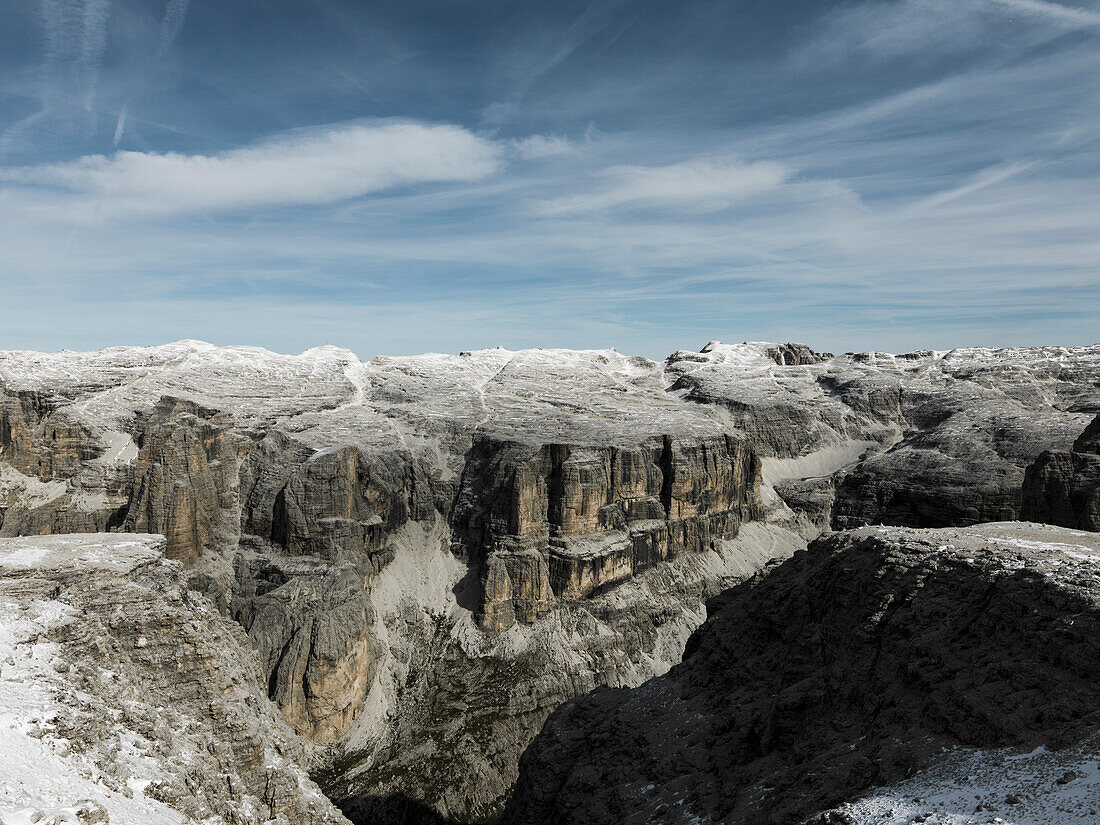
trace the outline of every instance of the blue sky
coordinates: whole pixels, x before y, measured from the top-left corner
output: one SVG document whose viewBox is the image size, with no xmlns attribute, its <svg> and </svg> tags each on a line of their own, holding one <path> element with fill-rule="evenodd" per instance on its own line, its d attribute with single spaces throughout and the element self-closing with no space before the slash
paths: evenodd
<svg viewBox="0 0 1100 825">
<path fill-rule="evenodd" d="M 615 347 L 656 357 L 711 340 L 797 340 L 832 351 L 1047 343 L 1086 344 L 1100 339 L 1100 2 L 1031 0 L 883 0 L 872 2 L 442 0 L 404 3 L 324 0 L 12 0 L 0 11 L 0 348 L 73 349 L 193 338 L 295 351 L 329 342 L 369 355 L 501 346 Z"/>
</svg>

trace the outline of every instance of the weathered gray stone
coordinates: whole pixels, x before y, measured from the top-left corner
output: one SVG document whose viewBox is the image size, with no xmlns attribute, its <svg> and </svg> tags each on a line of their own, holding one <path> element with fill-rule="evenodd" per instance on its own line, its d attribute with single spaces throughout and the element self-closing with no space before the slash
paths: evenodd
<svg viewBox="0 0 1100 825">
<path fill-rule="evenodd" d="M 325 785 L 345 803 L 367 812 L 410 798 L 457 819 L 492 819 L 514 779 L 518 755 L 555 705 L 599 685 L 636 684 L 677 662 L 687 632 L 703 619 L 703 599 L 799 541 L 786 531 L 752 525 L 764 515 L 810 537 L 830 523 L 954 524 L 1019 514 L 1023 470 L 1045 449 L 1065 450 L 1099 406 L 1100 347 L 826 355 L 795 344 L 708 345 L 702 353 L 677 353 L 661 363 L 612 351 L 489 351 L 360 361 L 348 351 L 322 347 L 295 356 L 183 342 L 156 348 L 120 348 L 100 353 L 1 353 L 0 535 L 80 530 L 158 530 L 169 538 L 169 553 L 187 564 L 187 584 L 244 624 L 261 663 L 266 692 L 300 736 L 328 744 Z"/>
<path fill-rule="evenodd" d="M 20 635 L 28 625 L 36 632 L 17 642 L 7 674 L 35 675 L 35 685 L 51 698 L 44 736 L 66 744 L 60 752 L 74 778 L 94 768 L 100 786 L 121 794 L 140 780 L 151 798 L 161 800 L 190 819 L 259 825 L 281 814 L 290 821 L 333 825 L 348 824 L 308 777 L 309 753 L 266 698 L 263 670 L 240 626 L 218 612 L 210 601 L 188 588 L 182 566 L 165 558 L 166 540 L 158 535 L 74 535 L 0 539 L 0 624 Z M 109 810 L 95 800 L 72 801 L 81 822 L 109 822 Z M 34 672 L 35 663 L 50 649 L 56 657 L 48 675 Z M 65 775 L 53 778 L 54 794 L 65 787 Z"/>
</svg>

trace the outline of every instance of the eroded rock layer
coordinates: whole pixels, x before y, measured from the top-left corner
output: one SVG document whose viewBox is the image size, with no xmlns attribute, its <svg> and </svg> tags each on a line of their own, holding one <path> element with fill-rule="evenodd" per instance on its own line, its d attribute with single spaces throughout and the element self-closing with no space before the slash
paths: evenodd
<svg viewBox="0 0 1100 825">
<path fill-rule="evenodd" d="M 638 572 L 686 551 L 714 548 L 719 540 L 735 536 L 743 519 L 754 514 L 758 505 L 759 461 L 742 438 L 728 435 L 680 439 L 666 435 L 625 446 L 535 445 L 477 439 L 467 462 L 452 521 L 455 553 L 478 563 L 482 596 L 477 618 L 484 628 L 500 631 L 519 621 L 528 624 L 546 613 L 555 599 L 581 600 L 631 578 Z"/>
<path fill-rule="evenodd" d="M 1081 741 L 1097 731 L 1100 689 L 1093 675 L 1100 662 L 1100 537 L 1048 526 L 1008 523 L 958 529 L 865 528 L 823 537 L 788 561 L 725 593 L 710 605 L 711 618 L 689 640 L 683 663 L 637 689 L 600 690 L 557 709 L 521 761 L 520 783 L 504 817 L 507 823 L 782 823 L 795 822 L 857 796 L 873 785 L 890 784 L 937 763 L 947 748 L 1057 747 Z M 855 821 L 839 813 L 820 822 Z"/>
</svg>

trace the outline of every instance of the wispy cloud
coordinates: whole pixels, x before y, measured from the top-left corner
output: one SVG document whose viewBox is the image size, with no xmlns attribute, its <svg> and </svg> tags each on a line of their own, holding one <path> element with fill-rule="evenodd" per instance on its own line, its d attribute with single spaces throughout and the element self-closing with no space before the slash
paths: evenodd
<svg viewBox="0 0 1100 825">
<path fill-rule="evenodd" d="M 942 60 L 947 56 L 964 53 L 980 53 L 987 47 L 990 36 L 996 33 L 999 43 L 1010 39 L 1043 42 L 1069 29 L 1100 27 L 1100 12 L 1042 0 L 876 0 L 853 5 L 837 6 L 825 14 L 820 28 L 809 42 L 799 45 L 796 56 L 803 66 L 809 68 L 822 63 L 837 65 L 856 56 L 882 61 L 912 58 L 928 61 Z M 1024 30 L 1008 28 L 1010 21 L 1021 16 L 1034 25 Z"/>
<path fill-rule="evenodd" d="M 157 61 L 163 60 L 171 48 L 185 21 L 189 0 L 168 0 L 160 28 L 159 40 L 156 52 Z M 123 105 L 119 113 L 113 138 L 112 145 L 117 148 L 124 136 L 130 103 L 128 99 Z"/>
<path fill-rule="evenodd" d="M 49 139 L 81 129 L 90 130 L 94 122 L 88 117 L 94 107 L 100 71 L 107 39 L 107 24 L 110 8 L 109 0 L 41 0 L 41 18 L 46 38 L 45 51 L 40 75 L 39 110 L 9 127 L 0 138 L 0 160 L 7 154 L 24 152 Z"/>
<path fill-rule="evenodd" d="M 1087 27 L 1100 26 L 1100 13 L 1086 9 L 1042 0 L 991 0 L 991 2 L 1030 14 L 1051 18 L 1079 26 Z"/>
<path fill-rule="evenodd" d="M 112 141 L 112 145 L 117 148 L 123 136 L 128 115 L 129 105 L 128 100 L 123 106 L 119 113 L 116 123 L 116 127 Z"/>
<path fill-rule="evenodd" d="M 928 58 L 978 48 L 978 34 L 986 23 L 980 13 L 990 11 L 984 0 L 900 0 L 896 2 L 875 2 L 837 6 L 825 14 L 819 30 L 811 40 L 799 46 L 797 55 L 801 63 L 808 68 L 824 63 L 835 64 L 855 56 L 863 56 L 881 60 L 917 55 Z"/>
<path fill-rule="evenodd" d="M 168 0 L 164 17 L 162 21 L 160 32 L 160 39 L 157 50 L 158 59 L 163 58 L 174 42 L 184 22 L 190 0 Z"/>
<path fill-rule="evenodd" d="M 655 356 L 713 338 L 800 338 L 827 349 L 946 347 L 963 343 L 1082 342 L 1096 337 L 1100 227 L 1098 0 L 834 0 L 796 4 L 657 3 L 530 4 L 443 4 L 430 27 L 410 9 L 379 11 L 383 0 L 317 4 L 317 20 L 287 0 L 264 0 L 265 16 L 248 4 L 223 4 L 213 16 L 173 0 L 111 6 L 110 60 L 101 60 L 95 96 L 103 134 L 43 151 L 44 119 L 22 135 L 29 154 L 0 160 L 0 286 L 7 311 L 0 346 L 85 346 L 186 336 L 258 343 L 288 351 L 331 340 L 367 354 L 497 345 L 620 346 Z M 15 101 L 4 124 L 31 109 L 38 67 L 0 48 L 0 106 Z M 86 77 L 95 60 L 81 62 L 86 2 L 52 3 L 81 11 L 61 28 L 58 76 Z M 56 83 L 57 103 L 86 126 L 86 85 Z M 189 37 L 175 40 L 180 59 L 152 63 L 186 13 Z M 371 112 L 400 113 L 403 120 L 344 120 Z M 112 152 L 109 126 L 125 138 L 129 152 Z M 104 120 L 132 97 L 128 121 Z M 482 135 L 468 125 L 489 121 L 500 130 Z M 337 125 L 301 131 L 294 126 L 327 120 Z"/>
<path fill-rule="evenodd" d="M 533 135 L 525 138 L 513 141 L 513 146 L 518 154 L 525 159 L 534 160 L 568 153 L 574 150 L 574 143 L 566 137 L 557 135 Z"/>
<path fill-rule="evenodd" d="M 1005 182 L 1033 168 L 1036 162 L 1000 164 L 984 169 L 963 184 L 935 194 L 920 201 L 912 207 L 911 214 L 917 214 L 930 212 L 944 205 Z"/>
<path fill-rule="evenodd" d="M 180 212 L 331 203 L 403 185 L 428 182 L 481 180 L 498 169 L 501 147 L 458 127 L 425 125 L 407 122 L 354 123 L 300 132 L 279 139 L 210 156 L 129 152 L 84 157 L 72 162 L 0 170 L 0 183 L 26 187 L 53 188 L 97 199 L 106 209 L 134 212 Z"/>
<path fill-rule="evenodd" d="M 558 215 L 606 210 L 620 207 L 682 209 L 693 211 L 713 211 L 777 188 L 787 181 L 791 172 L 781 164 L 767 161 L 748 163 L 725 161 L 694 160 L 661 167 L 620 166 L 607 169 L 603 174 L 608 183 L 594 192 L 566 196 L 545 201 L 538 205 L 538 211 L 545 215 Z"/>
</svg>

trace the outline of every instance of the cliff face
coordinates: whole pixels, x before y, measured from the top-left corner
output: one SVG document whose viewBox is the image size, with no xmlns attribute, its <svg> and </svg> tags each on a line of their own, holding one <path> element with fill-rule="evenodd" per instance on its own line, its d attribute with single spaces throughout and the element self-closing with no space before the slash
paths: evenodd
<svg viewBox="0 0 1100 825">
<path fill-rule="evenodd" d="M 122 348 L 95 353 L 0 353 L 0 536 L 96 531 L 149 531 L 166 536 L 166 556 L 182 563 L 186 584 L 244 627 L 269 697 L 298 735 L 320 746 L 326 786 L 365 822 L 395 818 L 407 798 L 462 821 L 493 818 L 515 777 L 518 756 L 556 704 L 600 685 L 637 685 L 678 662 L 685 638 L 704 617 L 703 600 L 796 545 L 825 526 L 881 521 L 939 524 L 1018 515 L 1023 468 L 1045 449 L 1065 449 L 1099 404 L 1100 348 L 829 356 L 800 345 L 710 345 L 701 353 L 677 353 L 661 363 L 608 351 L 489 351 L 361 361 L 345 350 L 324 347 L 295 356 L 184 342 L 157 348 Z M 766 515 L 773 524 L 761 532 L 751 525 Z"/>
<path fill-rule="evenodd" d="M 463 475 L 452 522 L 455 554 L 478 563 L 482 596 L 477 613 L 480 626 L 500 632 L 518 622 L 531 623 L 547 612 L 555 599 L 580 600 L 603 591 L 685 551 L 698 551 L 736 535 L 742 520 L 753 515 L 758 505 L 759 461 L 740 437 L 725 435 L 687 439 L 652 437 L 637 445 L 619 446 L 533 445 L 483 440 L 475 442 Z"/>
<path fill-rule="evenodd" d="M 1023 489 L 1023 517 L 1028 520 L 1048 523 L 1090 531 L 1100 531 L 1100 416 L 1096 417 L 1067 452 L 1046 451 L 1027 469 Z"/>
<path fill-rule="evenodd" d="M 957 529 L 865 528 L 822 538 L 791 559 L 725 593 L 710 604 L 710 618 L 689 640 L 682 665 L 636 689 L 598 690 L 555 711 L 521 761 L 520 779 L 503 821 L 511 824 L 656 822 L 791 823 L 852 799 L 871 786 L 896 782 L 940 762 L 946 749 L 1062 746 L 1080 742 L 1096 732 L 1100 691 L 1092 674 L 1100 658 L 1100 538 L 1047 526 L 1012 523 Z M 839 812 L 814 821 L 855 822 L 850 814 Z"/>
<path fill-rule="evenodd" d="M 483 353 L 360 362 L 344 350 L 321 349 L 292 358 L 249 349 L 218 349 L 187 342 L 162 348 L 59 355 L 13 354 L 0 357 L 2 383 L 0 531 L 7 535 L 113 530 L 162 533 L 167 557 L 183 563 L 188 586 L 206 595 L 247 631 L 269 698 L 296 732 L 310 742 L 335 744 L 330 757 L 346 767 L 326 774 L 332 790 L 343 797 L 413 794 L 457 816 L 492 816 L 514 779 L 516 760 L 552 706 L 601 683 L 636 684 L 673 663 L 706 595 L 733 577 L 747 575 L 768 556 L 753 547 L 729 548 L 744 521 L 758 515 L 759 463 L 748 444 L 711 411 L 665 396 L 659 364 L 614 353 Z M 631 602 L 600 614 L 600 597 L 691 552 L 705 558 L 685 565 L 654 609 Z M 441 696 L 480 715 L 485 770 L 472 787 L 441 797 L 435 776 L 455 786 L 473 754 L 468 721 L 423 712 Z M 435 736 L 440 744 L 439 768 L 404 772 L 396 783 L 384 771 L 408 756 L 397 743 Z M 398 584 L 424 543 L 445 572 L 427 591 Z M 531 652 L 532 638 L 480 638 L 534 624 L 542 617 L 550 629 L 534 630 L 555 657 L 573 659 L 561 674 L 547 679 L 541 671 L 562 666 Z M 463 673 L 434 666 L 410 673 L 409 662 L 435 652 Z M 367 771 L 374 784 L 346 784 L 344 775 Z M 622 650 L 603 650 L 609 634 L 619 637 Z M 368 819 L 387 804 L 378 800 L 362 809 Z M 789 538 L 767 546 L 789 553 Z M 514 692 L 530 698 L 516 706 Z"/>
</svg>

